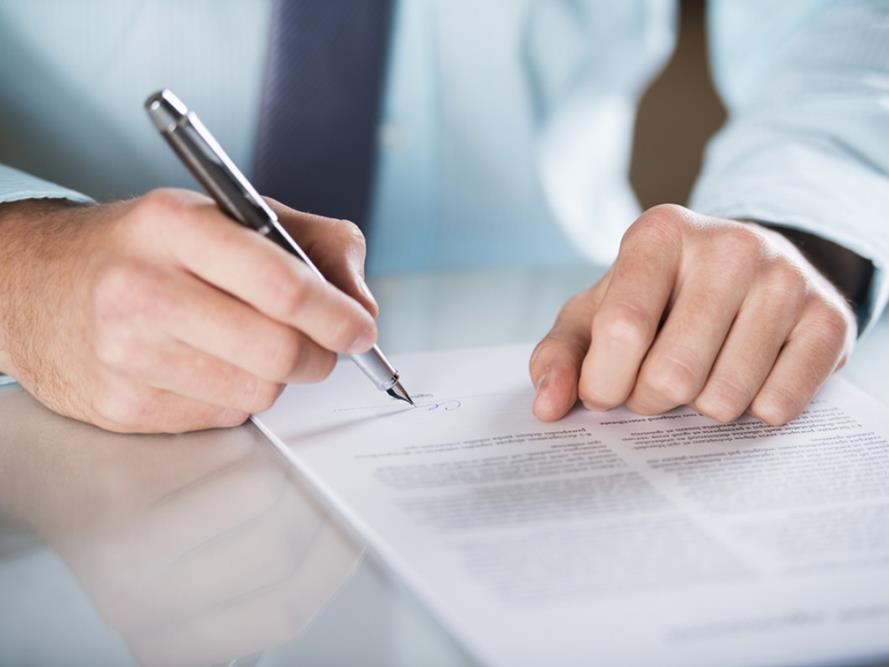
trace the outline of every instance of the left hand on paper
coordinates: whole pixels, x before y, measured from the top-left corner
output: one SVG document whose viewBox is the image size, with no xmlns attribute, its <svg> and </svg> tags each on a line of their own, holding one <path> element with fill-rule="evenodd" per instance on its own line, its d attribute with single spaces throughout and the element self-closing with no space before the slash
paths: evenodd
<svg viewBox="0 0 889 667">
<path fill-rule="evenodd" d="M 839 291 L 781 234 L 755 224 L 705 217 L 678 206 L 662 205 L 646 211 L 625 233 L 617 260 L 599 283 L 572 298 L 562 310 L 549 334 L 538 345 L 531 358 L 530 373 L 537 391 L 533 412 L 547 422 L 563 417 L 579 398 L 589 410 L 606 410 L 623 404 L 639 414 L 658 414 L 686 404 L 715 419 L 730 422 L 747 411 L 770 425 L 784 424 L 800 414 L 826 379 L 849 358 L 856 336 L 855 316 Z"/>
</svg>

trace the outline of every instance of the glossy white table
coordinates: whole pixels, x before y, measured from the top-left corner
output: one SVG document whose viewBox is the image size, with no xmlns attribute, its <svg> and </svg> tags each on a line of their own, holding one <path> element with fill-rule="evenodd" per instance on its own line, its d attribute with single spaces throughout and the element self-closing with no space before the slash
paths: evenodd
<svg viewBox="0 0 889 667">
<path fill-rule="evenodd" d="M 0 665 L 126 665 L 137 659 L 144 664 L 229 664 L 294 665 L 465 665 L 473 662 L 372 554 L 356 542 L 253 427 L 175 437 L 116 436 L 52 415 L 15 386 L 0 392 Z M 599 272 L 587 267 L 561 271 L 501 271 L 379 279 L 371 283 L 381 304 L 381 344 L 390 353 L 532 341 L 544 334 L 565 298 L 595 279 Z M 844 374 L 889 405 L 889 319 L 884 319 L 862 344 Z"/>
</svg>

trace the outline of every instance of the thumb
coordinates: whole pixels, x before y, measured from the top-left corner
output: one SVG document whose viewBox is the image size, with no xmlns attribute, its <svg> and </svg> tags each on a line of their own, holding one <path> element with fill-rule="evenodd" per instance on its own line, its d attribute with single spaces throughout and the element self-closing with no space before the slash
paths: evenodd
<svg viewBox="0 0 889 667">
<path fill-rule="evenodd" d="M 564 417 L 577 401 L 580 370 L 590 345 L 592 319 L 607 286 L 608 275 L 596 285 L 574 296 L 561 310 L 553 327 L 534 349 L 529 365 L 531 379 L 537 391 L 533 407 L 535 416 L 544 421 L 555 421 Z"/>
</svg>

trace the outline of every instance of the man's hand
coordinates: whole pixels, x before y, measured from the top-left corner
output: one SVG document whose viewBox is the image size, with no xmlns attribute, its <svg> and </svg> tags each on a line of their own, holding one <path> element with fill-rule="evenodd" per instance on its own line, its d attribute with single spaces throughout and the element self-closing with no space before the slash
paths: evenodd
<svg viewBox="0 0 889 667">
<path fill-rule="evenodd" d="M 579 398 L 591 410 L 605 410 L 624 404 L 640 414 L 657 414 L 688 403 L 703 414 L 727 423 L 747 411 L 770 425 L 781 425 L 798 416 L 825 380 L 846 361 L 853 347 L 857 329 L 852 311 L 838 291 L 781 234 L 757 225 L 704 217 L 678 206 L 664 205 L 648 210 L 626 232 L 616 262 L 598 284 L 570 299 L 552 329 L 536 348 L 530 362 L 531 376 L 537 391 L 533 412 L 542 420 L 557 420 L 567 413 Z"/>
<path fill-rule="evenodd" d="M 82 208 L 57 202 L 31 202 L 0 206 L 0 370 L 16 377 L 39 400 L 56 411 L 119 432 L 177 432 L 241 424 L 251 413 L 271 407 L 287 382 L 316 382 L 329 375 L 338 353 L 365 352 L 375 343 L 377 307 L 363 280 L 364 240 L 354 224 L 299 213 L 271 201 L 281 220 L 334 285 L 321 281 L 303 263 L 252 231 L 231 222 L 207 197 L 183 190 L 158 190 L 131 201 Z"/>
</svg>

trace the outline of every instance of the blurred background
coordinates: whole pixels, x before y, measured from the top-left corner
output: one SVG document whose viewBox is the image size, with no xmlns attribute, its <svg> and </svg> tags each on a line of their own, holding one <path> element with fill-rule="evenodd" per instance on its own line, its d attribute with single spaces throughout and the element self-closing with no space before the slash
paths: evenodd
<svg viewBox="0 0 889 667">
<path fill-rule="evenodd" d="M 643 209 L 661 203 L 669 202 L 682 204 L 686 202 L 700 167 L 704 148 L 708 140 L 725 121 L 726 113 L 715 90 L 708 66 L 704 0 L 682 0 L 680 31 L 676 48 L 666 67 L 648 89 L 640 101 L 634 135 L 630 181 Z"/>
</svg>

